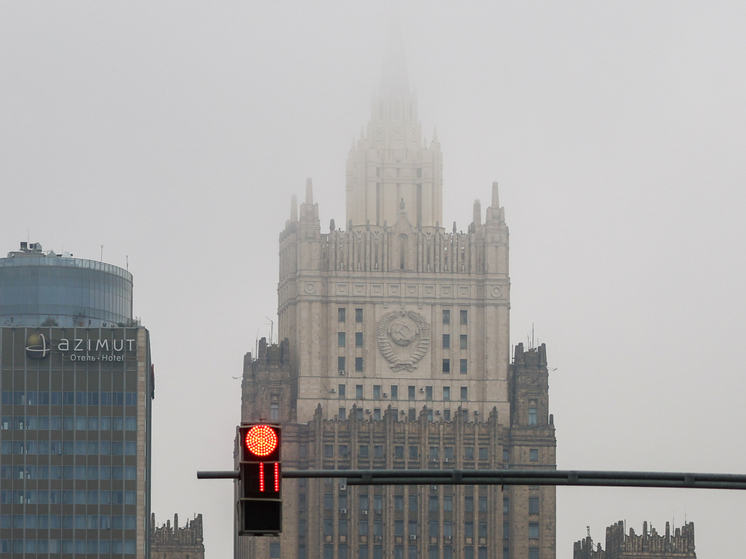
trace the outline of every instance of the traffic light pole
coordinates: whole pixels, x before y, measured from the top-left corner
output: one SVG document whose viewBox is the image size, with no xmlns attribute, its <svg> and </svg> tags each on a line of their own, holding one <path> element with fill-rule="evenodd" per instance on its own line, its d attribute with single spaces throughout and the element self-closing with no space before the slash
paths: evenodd
<svg viewBox="0 0 746 559">
<path fill-rule="evenodd" d="M 396 470 L 284 470 L 281 475 L 285 479 L 310 478 L 331 478 L 346 479 L 347 485 L 528 485 L 634 487 L 682 488 L 746 490 L 746 475 L 734 474 L 617 471 L 547 470 L 516 470 L 512 469 L 490 470 Z M 229 471 L 201 471 L 197 473 L 198 479 L 239 479 L 239 472 Z"/>
</svg>

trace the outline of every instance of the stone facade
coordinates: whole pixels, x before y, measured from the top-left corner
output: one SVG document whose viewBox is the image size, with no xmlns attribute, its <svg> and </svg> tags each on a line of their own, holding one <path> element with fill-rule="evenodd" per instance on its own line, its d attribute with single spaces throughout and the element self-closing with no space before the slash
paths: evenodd
<svg viewBox="0 0 746 559">
<path fill-rule="evenodd" d="M 283 423 L 283 467 L 287 469 L 450 468 L 555 468 L 555 434 L 548 406 L 548 374 L 545 347 L 525 348 L 519 343 L 511 360 L 509 334 L 508 230 L 495 183 L 484 219 L 480 202 L 475 201 L 473 219 L 464 232 L 442 228 L 442 169 L 439 141 L 423 142 L 403 63 L 390 53 L 368 129 L 353 145 L 347 164 L 347 217 L 344 231 L 332 221 L 328 232 L 322 234 L 310 179 L 300 209 L 293 199 L 290 218 L 280 236 L 279 346 L 260 341 L 257 355 L 245 357 L 242 390 L 242 421 L 277 420 Z M 433 486 L 347 487 L 342 476 L 336 480 L 284 480 L 282 537 L 236 538 L 236 557 L 319 559 L 441 558 L 446 559 L 553 559 L 555 555 L 555 489 L 551 487 L 509 487 Z"/>
<path fill-rule="evenodd" d="M 151 518 L 151 559 L 204 559 L 203 529 L 202 514 L 197 515 L 193 520 L 187 520 L 185 526 L 180 527 L 177 513 L 174 517 L 173 527 L 169 520 L 163 526 L 156 526 L 155 513 Z"/>
<path fill-rule="evenodd" d="M 648 524 L 644 521 L 642 534 L 637 535 L 633 528 L 629 528 L 629 534 L 625 533 L 624 521 L 620 521 L 606 528 L 606 551 L 602 548 L 600 543 L 594 546 L 590 535 L 574 544 L 573 559 L 696 559 L 694 535 L 694 523 L 685 523 L 682 528 L 676 528 L 672 536 L 669 525 L 666 521 L 665 535 L 659 535 L 653 527 L 648 532 Z"/>
</svg>

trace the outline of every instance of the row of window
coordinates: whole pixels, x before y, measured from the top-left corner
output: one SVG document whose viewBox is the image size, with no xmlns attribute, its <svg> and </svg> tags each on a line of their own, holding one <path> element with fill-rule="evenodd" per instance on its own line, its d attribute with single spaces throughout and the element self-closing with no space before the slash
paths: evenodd
<svg viewBox="0 0 746 559">
<path fill-rule="evenodd" d="M 0 553 L 11 553 L 15 554 L 32 553 L 44 554 L 48 553 L 81 554 L 136 554 L 135 540 L 65 540 L 1 539 L 0 544 Z"/>
<path fill-rule="evenodd" d="M 82 441 L 1 441 L 0 446 L 0 454 L 33 455 L 133 455 L 137 454 L 136 442 Z"/>
<path fill-rule="evenodd" d="M 110 405 L 122 405 L 133 406 L 137 405 L 137 392 L 87 392 L 81 391 L 77 392 L 67 391 L 2 391 L 1 398 L 2 405 L 68 405 L 87 406 Z"/>
<path fill-rule="evenodd" d="M 447 325 L 451 325 L 451 312 L 448 308 L 442 311 L 442 324 Z M 460 325 L 468 325 L 468 310 L 463 309 L 459 311 L 459 319 Z M 355 323 L 363 323 L 363 308 L 355 308 Z M 338 322 L 342 323 L 346 322 L 346 308 L 338 308 Z"/>
<path fill-rule="evenodd" d="M 528 498 L 528 511 L 530 515 L 540 515 L 539 498 L 534 496 Z M 369 494 L 360 494 L 358 498 L 358 506 L 360 511 L 369 511 Z M 373 509 L 383 511 L 384 498 L 383 494 L 374 494 L 373 499 Z M 419 495 L 408 495 L 408 510 L 413 511 L 418 511 Z M 394 511 L 404 511 L 404 495 L 394 495 Z M 443 511 L 453 511 L 453 495 L 443 495 Z M 429 497 L 428 504 L 429 511 L 439 511 L 439 497 L 434 495 Z M 487 496 L 481 495 L 477 499 L 478 507 L 478 512 L 486 512 L 488 508 Z M 339 494 L 337 504 L 340 510 L 348 510 L 348 497 L 344 494 Z M 324 510 L 333 510 L 333 495 L 329 493 L 324 493 Z M 465 495 L 465 512 L 474 512 L 474 496 Z M 503 501 L 503 515 L 509 515 L 509 498 L 505 497 Z M 303 503 L 305 503 L 305 495 L 302 495 Z M 467 537 L 469 537 L 467 527 Z"/>
<path fill-rule="evenodd" d="M 419 460 L 419 447 L 415 445 L 409 445 L 407 454 L 408 460 Z M 370 457 L 369 445 L 357 445 L 358 457 L 366 459 Z M 394 459 L 405 459 L 405 445 L 394 445 Z M 350 447 L 346 444 L 338 444 L 338 454 L 340 458 L 350 457 Z M 440 460 L 440 447 L 432 445 L 429 449 L 429 460 Z M 454 459 L 454 446 L 443 446 L 443 458 L 449 461 Z M 373 458 L 385 458 L 384 445 L 373 445 Z M 478 447 L 478 460 L 483 461 L 489 460 L 489 447 Z M 464 451 L 464 460 L 470 461 L 475 459 L 474 446 L 465 446 Z M 334 458 L 334 444 L 324 444 L 324 458 Z M 536 463 L 539 459 L 539 449 L 529 449 L 529 461 Z M 502 458 L 503 464 L 510 464 L 510 450 L 504 447 Z M 307 457 L 307 450 L 305 445 L 301 445 L 299 454 L 301 458 Z"/>
<path fill-rule="evenodd" d="M 355 323 L 363 323 L 363 308 L 355 308 Z M 338 322 L 342 322 L 342 323 L 346 322 L 346 308 L 338 308 Z"/>
<path fill-rule="evenodd" d="M 48 515 L 40 514 L 38 515 L 0 515 L 0 528 L 7 529 L 75 529 L 112 529 L 116 530 L 127 529 L 137 529 L 136 515 L 58 515 L 54 514 Z"/>
<path fill-rule="evenodd" d="M 395 421 L 399 421 L 399 414 L 406 415 L 408 420 L 412 422 L 416 421 L 418 412 L 415 408 L 411 408 L 406 412 L 403 410 L 399 411 L 398 408 L 391 408 Z M 441 415 L 441 410 L 426 409 L 427 416 L 427 420 L 431 422 L 435 421 L 435 415 Z M 347 409 L 341 406 L 338 411 L 338 419 L 343 421 L 347 419 Z M 382 418 L 381 408 L 373 408 L 373 421 L 380 421 Z M 450 409 L 446 409 L 442 411 L 444 421 L 449 422 L 452 420 L 452 413 Z M 364 413 L 363 408 L 356 408 L 357 420 L 364 421 Z M 460 412 L 464 421 L 468 421 L 469 417 L 469 413 L 468 409 L 461 409 Z M 365 410 L 365 413 L 370 413 L 372 410 Z M 478 411 L 474 411 L 476 416 Z"/>
<path fill-rule="evenodd" d="M 442 558 L 438 546 L 429 546 L 427 559 L 453 559 L 453 546 L 444 546 Z M 406 559 L 421 559 L 416 541 L 409 541 Z M 352 555 L 348 555 L 348 548 L 346 544 L 338 544 L 336 559 L 352 559 Z M 369 545 L 359 545 L 357 559 L 369 559 Z M 394 545 L 393 559 L 405 559 L 404 545 Z M 334 559 L 334 545 L 325 543 L 323 555 L 324 559 Z M 372 559 L 383 559 L 383 549 L 381 545 L 373 545 Z M 274 544 L 270 544 L 270 559 L 279 559 L 279 544 Z M 464 546 L 464 559 L 475 559 L 473 546 Z M 489 550 L 485 547 L 479 547 L 477 559 L 487 559 Z M 300 544 L 298 548 L 298 559 L 306 559 L 306 548 L 304 544 Z M 539 559 L 538 548 L 529 548 L 529 559 Z M 504 559 L 508 559 L 510 550 L 504 549 L 503 554 Z M 276 545 L 276 551 L 273 550 L 272 545 Z"/>
<path fill-rule="evenodd" d="M 381 391 L 382 385 L 373 385 L 373 400 L 385 398 L 389 395 Z M 433 386 L 426 386 L 420 389 L 420 392 L 425 394 L 425 400 L 433 401 Z M 443 401 L 451 401 L 451 386 L 444 386 L 442 389 L 442 397 Z M 346 384 L 339 384 L 337 390 L 339 399 L 347 399 Z M 355 399 L 364 399 L 364 385 L 355 385 Z M 416 400 L 417 387 L 410 385 L 407 389 L 408 400 Z M 461 386 L 459 394 L 461 401 L 468 401 L 468 387 Z M 398 385 L 390 385 L 391 400 L 398 400 Z"/>
<path fill-rule="evenodd" d="M 459 349 L 464 350 L 468 350 L 468 336 L 462 333 L 459 337 Z M 363 332 L 355 332 L 355 348 L 364 348 L 363 337 Z M 450 334 L 442 334 L 442 349 L 451 349 L 451 338 Z M 338 348 L 345 348 L 347 344 L 346 339 L 346 332 L 338 332 Z"/>
<path fill-rule="evenodd" d="M 73 490 L 0 490 L 0 503 L 5 504 L 62 504 L 91 505 L 136 505 L 136 491 L 122 491 Z"/>
<path fill-rule="evenodd" d="M 50 479 L 54 480 L 61 479 L 92 480 L 136 480 L 136 466 L 125 466 L 71 465 L 67 466 L 51 465 L 21 465 L 9 466 L 0 466 L 0 479 Z"/>
<path fill-rule="evenodd" d="M 104 431 L 117 430 L 137 431 L 137 421 L 136 417 L 62 416 L 1 416 L 0 421 L 0 430 L 100 430 Z"/>
<path fill-rule="evenodd" d="M 364 372 L 364 357 L 354 357 L 354 368 L 355 372 Z M 458 359 L 459 367 L 459 374 L 468 374 L 468 359 Z M 451 359 L 447 358 L 442 360 L 442 374 L 451 374 Z M 346 366 L 346 356 L 338 356 L 338 371 L 347 371 Z M 344 333 L 340 333 L 341 336 Z"/>
<path fill-rule="evenodd" d="M 428 537 L 440 537 L 440 524 L 436 521 L 429 521 L 428 526 Z M 344 536 L 348 535 L 348 519 L 338 519 L 337 524 L 337 535 Z M 334 521 L 330 519 L 323 519 L 323 535 L 334 536 Z M 420 523 L 416 520 L 409 520 L 407 525 L 408 529 L 407 535 L 418 536 Z M 442 525 L 442 535 L 447 538 L 453 537 L 453 521 L 444 521 Z M 369 536 L 369 524 L 367 520 L 359 520 L 358 525 L 358 536 Z M 394 520 L 394 536 L 405 536 L 404 520 Z M 488 538 L 487 522 L 477 522 L 478 532 L 478 538 Z M 383 536 L 383 524 L 381 520 L 374 520 L 372 536 Z M 469 538 L 474 537 L 474 523 L 468 520 L 464 525 L 464 537 Z M 306 520 L 299 520 L 298 531 L 299 536 L 306 536 Z M 530 523 L 529 534 L 533 533 L 531 526 L 536 525 L 536 533 L 538 538 L 538 523 Z"/>
</svg>

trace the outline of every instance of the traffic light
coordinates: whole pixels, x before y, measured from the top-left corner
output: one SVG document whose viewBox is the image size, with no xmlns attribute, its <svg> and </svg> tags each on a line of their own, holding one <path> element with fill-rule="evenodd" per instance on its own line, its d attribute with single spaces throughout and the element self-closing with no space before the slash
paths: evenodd
<svg viewBox="0 0 746 559">
<path fill-rule="evenodd" d="M 281 466 L 281 427 L 275 423 L 246 423 L 238 427 L 239 463 L 239 473 L 237 507 L 238 535 L 273 535 L 282 532 Z"/>
</svg>

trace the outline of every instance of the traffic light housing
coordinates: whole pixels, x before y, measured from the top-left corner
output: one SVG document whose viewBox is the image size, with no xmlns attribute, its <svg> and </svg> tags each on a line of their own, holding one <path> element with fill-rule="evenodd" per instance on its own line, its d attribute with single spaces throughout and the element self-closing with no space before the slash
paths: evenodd
<svg viewBox="0 0 746 559">
<path fill-rule="evenodd" d="M 238 492 L 236 505 L 237 509 L 238 535 L 275 535 L 282 532 L 281 465 L 281 427 L 278 423 L 255 422 L 245 423 L 238 427 L 237 439 L 239 466 Z"/>
</svg>

